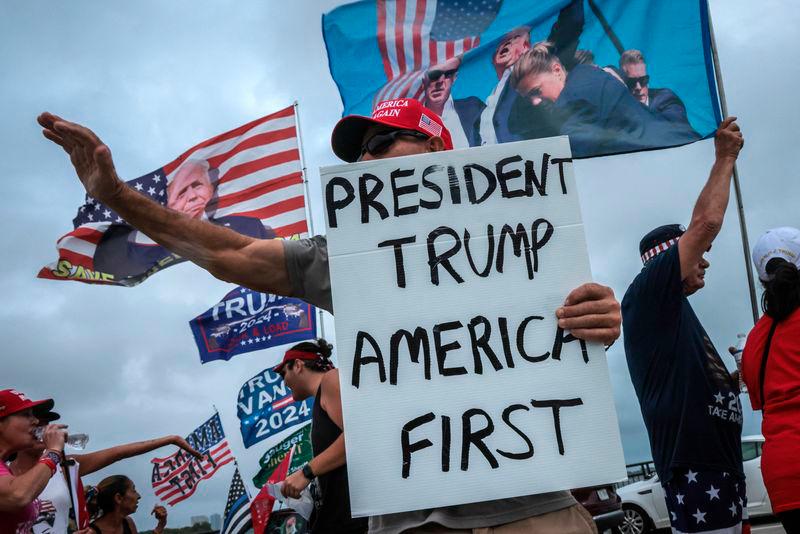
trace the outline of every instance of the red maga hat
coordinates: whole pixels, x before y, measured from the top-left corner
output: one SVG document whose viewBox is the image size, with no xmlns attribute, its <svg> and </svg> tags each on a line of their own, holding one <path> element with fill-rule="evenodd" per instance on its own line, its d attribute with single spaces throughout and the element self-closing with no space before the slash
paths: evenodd
<svg viewBox="0 0 800 534">
<path fill-rule="evenodd" d="M 273 368 L 273 371 L 280 374 L 287 363 L 294 360 L 301 360 L 312 361 L 322 358 L 318 353 L 295 350 L 288 350 L 279 364 Z"/>
<path fill-rule="evenodd" d="M 31 408 L 36 408 L 36 413 L 43 413 L 50 412 L 54 405 L 53 399 L 48 399 L 33 401 L 28 398 L 22 393 L 13 389 L 0 390 L 0 417 L 4 417 Z"/>
<path fill-rule="evenodd" d="M 363 138 L 368 128 L 376 123 L 398 129 L 414 130 L 430 137 L 441 136 L 447 150 L 452 150 L 453 146 L 450 133 L 439 116 L 415 99 L 402 98 L 382 101 L 376 105 L 371 117 L 356 115 L 350 115 L 341 119 L 333 129 L 331 141 L 333 151 L 338 157 L 347 162 L 356 162 L 360 156 Z"/>
</svg>

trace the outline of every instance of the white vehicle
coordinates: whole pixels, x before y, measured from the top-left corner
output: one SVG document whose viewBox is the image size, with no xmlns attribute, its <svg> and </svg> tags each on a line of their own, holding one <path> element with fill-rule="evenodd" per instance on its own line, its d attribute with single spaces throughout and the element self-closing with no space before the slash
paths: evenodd
<svg viewBox="0 0 800 534">
<path fill-rule="evenodd" d="M 665 493 L 656 474 L 648 479 L 630 484 L 618 489 L 617 493 L 622 500 L 624 518 L 617 531 L 623 534 L 644 534 L 655 529 L 668 528 L 670 523 L 665 501 Z M 749 518 L 773 514 L 761 472 L 761 456 L 764 437 L 758 435 L 742 437 L 743 468 L 746 477 L 748 509 Z"/>
</svg>

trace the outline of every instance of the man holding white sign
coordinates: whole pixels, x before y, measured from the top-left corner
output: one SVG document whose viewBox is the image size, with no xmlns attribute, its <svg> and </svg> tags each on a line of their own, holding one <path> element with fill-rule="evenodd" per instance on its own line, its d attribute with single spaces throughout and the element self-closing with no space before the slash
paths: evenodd
<svg viewBox="0 0 800 534">
<path fill-rule="evenodd" d="M 38 117 L 46 137 L 66 149 L 88 194 L 116 210 L 125 220 L 163 246 L 210 271 L 216 277 L 259 291 L 300 297 L 329 311 L 333 311 L 328 270 L 327 241 L 320 236 L 298 242 L 254 239 L 165 208 L 126 186 L 117 176 L 109 150 L 91 130 L 46 113 Z M 590 277 L 584 257 L 581 269 L 566 274 L 574 289 L 564 299 L 562 287 L 554 287 L 542 300 L 547 300 L 539 315 L 527 315 L 509 331 L 509 316 L 496 315 L 507 311 L 500 305 L 494 306 L 495 317 L 474 316 L 471 322 L 476 346 L 488 361 L 485 373 L 501 377 L 516 365 L 530 369 L 559 367 L 605 371 L 605 390 L 608 382 L 602 351 L 596 344 L 586 345 L 583 340 L 611 344 L 620 334 L 619 304 L 610 288 L 585 282 Z M 433 508 L 375 518 L 370 522 L 376 531 L 396 532 L 425 525 L 453 529 L 468 529 L 509 525 L 509 532 L 591 532 L 594 528 L 590 517 L 567 492 L 542 489 L 538 495 L 527 495 L 516 488 L 499 499 L 493 491 L 469 497 L 478 503 Z M 449 135 L 440 118 L 411 99 L 380 103 L 372 119 L 363 116 L 357 128 L 349 129 L 354 120 L 343 119 L 332 140 L 335 153 L 347 161 L 381 159 L 407 155 L 440 152 L 451 148 Z M 557 199 L 547 212 L 553 223 L 552 232 L 580 223 L 568 154 L 563 139 L 552 146 L 559 154 L 560 163 L 533 161 L 522 195 L 517 195 L 517 184 L 508 183 L 516 177 L 512 161 L 500 187 L 512 201 L 529 199 L 528 190 L 537 189 L 537 200 L 542 200 L 549 190 Z M 504 430 L 515 429 L 510 417 L 514 411 L 536 412 L 537 427 L 548 428 L 548 442 L 540 456 L 572 454 L 576 418 L 566 423 L 567 411 L 589 412 L 578 404 L 579 394 L 561 397 L 537 395 L 528 391 L 508 391 L 520 397 L 504 408 L 504 416 L 486 412 L 486 418 L 496 417 L 506 422 Z M 570 265 L 580 253 L 575 250 L 555 237 L 546 250 L 530 249 L 530 240 L 522 237 L 528 231 L 500 225 L 498 239 L 514 243 L 515 262 L 501 260 L 502 252 L 485 263 L 493 278 L 507 269 L 509 278 L 532 281 L 533 277 L 553 277 L 542 273 L 546 265 L 553 274 L 554 254 Z M 429 269 L 432 284 L 434 275 L 450 291 L 464 265 L 468 235 L 463 233 L 464 253 L 447 261 L 446 243 L 456 240 L 445 231 L 444 238 L 432 244 L 440 261 Z M 541 355 L 510 355 L 510 337 L 525 347 L 527 331 L 545 331 L 553 350 L 540 362 Z M 449 366 L 437 355 L 437 380 L 460 381 L 461 367 Z M 479 431 L 465 433 L 475 446 L 472 462 L 489 461 Z M 418 425 L 406 448 L 412 457 L 427 453 L 418 447 L 424 442 L 424 428 Z M 444 330 L 455 330 L 453 320 L 433 326 L 433 336 L 438 339 L 438 352 L 446 352 L 453 343 L 441 343 Z M 361 192 L 362 208 L 375 211 L 375 185 Z M 545 218 L 530 232 L 544 247 L 550 221 Z M 597 405 L 607 407 L 611 392 L 603 392 L 602 380 L 599 387 L 587 386 L 598 399 Z M 503 345 L 502 363 L 489 343 L 489 327 L 498 332 L 490 343 Z M 383 247 L 392 258 L 404 251 L 402 241 Z M 502 458 L 533 456 L 533 451 L 519 452 L 508 448 Z M 565 488 L 562 481 L 539 480 L 539 487 Z M 402 277 L 400 268 L 392 272 L 392 282 L 399 286 Z M 567 217 L 558 218 L 558 200 L 568 209 Z M 480 353 L 471 367 L 472 375 L 479 375 L 478 363 L 482 361 Z M 570 353 L 559 362 L 562 346 L 569 342 Z M 484 196 L 465 183 L 465 195 Z M 578 441 L 593 442 L 598 437 L 586 432 Z M 408 271 L 409 290 L 419 273 Z M 586 254 L 581 227 L 576 241 Z M 435 489 L 444 496 L 450 492 L 450 484 Z M 602 422 L 616 433 L 616 419 Z M 487 397 L 484 391 L 472 391 L 474 399 Z M 436 414 L 444 429 L 448 414 Z M 386 301 L 381 309 L 372 310 L 376 316 L 386 313 Z M 397 230 L 404 232 L 403 220 L 393 222 Z M 370 387 L 375 384 L 373 366 L 369 372 Z M 550 169 L 550 185 L 545 185 L 545 170 Z M 392 210 L 400 214 L 406 206 L 397 204 Z M 407 369 L 394 378 L 407 380 Z M 418 474 L 411 459 L 409 474 Z M 525 296 L 528 290 L 521 285 L 517 293 Z M 342 384 L 351 384 L 352 378 L 345 376 Z M 475 295 L 485 300 L 491 294 Z M 514 145 L 500 145 L 509 151 Z M 531 438 L 520 436 L 523 444 Z M 568 402 L 561 407 L 555 400 Z"/>
</svg>

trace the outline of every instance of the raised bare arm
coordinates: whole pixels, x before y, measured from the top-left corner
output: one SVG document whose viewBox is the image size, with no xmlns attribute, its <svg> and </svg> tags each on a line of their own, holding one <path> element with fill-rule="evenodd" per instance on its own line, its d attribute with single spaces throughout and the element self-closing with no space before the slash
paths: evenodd
<svg viewBox="0 0 800 534">
<path fill-rule="evenodd" d="M 90 453 L 70 456 L 80 462 L 79 475 L 84 476 L 95 472 L 123 459 L 141 455 L 167 445 L 175 445 L 199 458 L 200 454 L 187 443 L 185 439 L 179 436 L 166 436 L 161 438 L 125 444 Z"/>
<path fill-rule="evenodd" d="M 281 240 L 251 238 L 209 222 L 192 218 L 182 213 L 167 208 L 127 186 L 117 175 L 110 149 L 90 129 L 48 113 L 43 113 L 37 119 L 46 138 L 62 147 L 68 154 L 80 180 L 89 195 L 116 211 L 126 222 L 169 250 L 197 264 L 219 279 L 247 287 L 254 290 L 284 295 L 290 295 L 291 287 L 286 269 L 283 247 Z"/>
<path fill-rule="evenodd" d="M 697 199 L 690 224 L 678 243 L 682 278 L 685 278 L 700 261 L 703 255 L 709 248 L 721 229 L 730 194 L 730 182 L 735 162 L 744 143 L 743 135 L 735 121 L 737 117 L 728 117 L 720 124 L 715 137 L 715 160 L 708 180 Z"/>
</svg>

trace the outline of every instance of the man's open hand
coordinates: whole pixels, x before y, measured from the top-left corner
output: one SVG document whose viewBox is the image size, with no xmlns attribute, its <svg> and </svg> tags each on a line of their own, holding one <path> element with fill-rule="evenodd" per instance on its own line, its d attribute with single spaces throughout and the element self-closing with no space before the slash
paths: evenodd
<svg viewBox="0 0 800 534">
<path fill-rule="evenodd" d="M 78 124 L 69 122 L 55 115 L 45 112 L 36 119 L 43 128 L 43 134 L 46 138 L 62 147 L 68 154 L 79 178 L 87 192 L 90 196 L 104 203 L 115 196 L 125 185 L 119 178 L 115 170 L 110 150 L 91 130 Z"/>
</svg>

